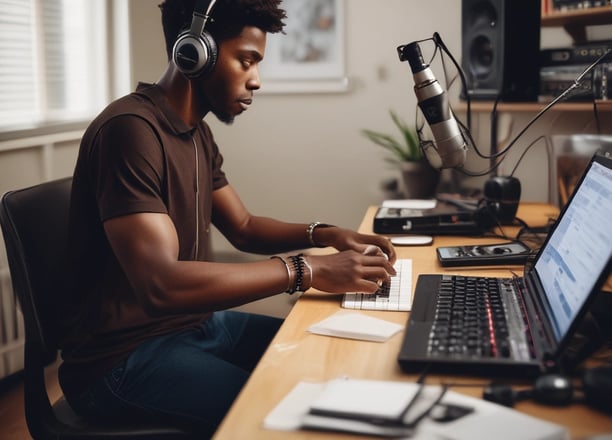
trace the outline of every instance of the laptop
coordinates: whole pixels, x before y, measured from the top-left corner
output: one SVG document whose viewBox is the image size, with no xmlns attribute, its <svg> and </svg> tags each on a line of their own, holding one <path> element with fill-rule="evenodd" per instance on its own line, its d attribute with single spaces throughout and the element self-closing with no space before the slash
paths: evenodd
<svg viewBox="0 0 612 440">
<path fill-rule="evenodd" d="M 407 372 L 432 371 L 483 375 L 536 376 L 545 372 L 563 368 L 564 353 L 583 316 L 610 274 L 612 250 L 612 158 L 596 154 L 590 161 L 577 186 L 531 266 L 522 277 L 500 278 L 423 274 L 418 277 L 412 308 L 398 358 L 401 368 Z"/>
</svg>

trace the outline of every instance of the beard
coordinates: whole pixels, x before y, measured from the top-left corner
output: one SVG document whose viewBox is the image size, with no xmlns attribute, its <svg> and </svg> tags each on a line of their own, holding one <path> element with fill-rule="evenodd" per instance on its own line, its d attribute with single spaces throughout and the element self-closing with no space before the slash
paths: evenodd
<svg viewBox="0 0 612 440">
<path fill-rule="evenodd" d="M 235 119 L 235 115 L 232 115 L 227 113 L 223 113 L 219 111 L 213 111 L 213 113 L 219 121 L 227 125 L 232 125 Z"/>
</svg>

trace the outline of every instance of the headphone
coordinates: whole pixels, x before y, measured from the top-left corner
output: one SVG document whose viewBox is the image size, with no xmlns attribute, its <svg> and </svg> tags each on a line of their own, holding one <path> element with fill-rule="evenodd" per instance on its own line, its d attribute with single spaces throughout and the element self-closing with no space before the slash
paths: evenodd
<svg viewBox="0 0 612 440">
<path fill-rule="evenodd" d="M 612 415 L 612 366 L 601 366 L 585 370 L 582 376 L 581 387 L 575 389 L 570 378 L 566 376 L 557 374 L 549 374 L 538 377 L 531 389 L 521 390 L 515 390 L 508 385 L 493 383 L 483 389 L 483 399 L 510 407 L 517 402 L 528 399 L 532 399 L 538 403 L 551 406 L 565 406 L 580 400 L 590 406 Z M 575 391 L 581 391 L 582 399 L 576 399 Z"/>
<path fill-rule="evenodd" d="M 194 8 L 190 29 L 181 33 L 174 44 L 172 58 L 175 64 L 181 72 L 189 78 L 195 78 L 209 72 L 213 69 L 217 59 L 218 51 L 216 43 L 210 34 L 205 30 L 205 26 L 210 18 L 210 13 L 217 0 L 210 0 L 206 6 L 206 0 L 198 0 Z"/>
<path fill-rule="evenodd" d="M 565 376 L 553 374 L 549 374 L 538 377 L 532 389 L 518 391 L 507 385 L 494 383 L 487 386 L 483 391 L 483 398 L 489 401 L 501 404 L 505 406 L 512 407 L 516 402 L 527 399 L 532 399 L 537 402 L 548 405 L 559 406 L 567 405 L 573 401 L 574 390 L 571 382 L 569 378 Z"/>
</svg>

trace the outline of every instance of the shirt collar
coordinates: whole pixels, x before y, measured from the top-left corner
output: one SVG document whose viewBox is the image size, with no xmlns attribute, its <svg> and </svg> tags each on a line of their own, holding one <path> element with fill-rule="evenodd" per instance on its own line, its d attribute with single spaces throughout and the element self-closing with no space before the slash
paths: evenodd
<svg viewBox="0 0 612 440">
<path fill-rule="evenodd" d="M 158 108 L 174 131 L 178 134 L 192 134 L 196 127 L 191 127 L 187 125 L 170 104 L 162 90 L 157 84 L 152 84 L 141 82 L 139 82 L 136 91 L 136 93 L 146 96 Z"/>
</svg>

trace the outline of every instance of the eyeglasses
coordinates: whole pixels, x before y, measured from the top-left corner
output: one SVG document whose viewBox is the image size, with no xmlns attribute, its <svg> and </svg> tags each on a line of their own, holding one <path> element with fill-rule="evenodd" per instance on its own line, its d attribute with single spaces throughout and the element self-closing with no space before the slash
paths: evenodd
<svg viewBox="0 0 612 440">
<path fill-rule="evenodd" d="M 455 420 L 472 412 L 473 408 L 455 404 L 443 403 L 442 400 L 450 386 L 443 385 L 439 388 L 426 385 L 423 375 L 417 382 L 418 387 L 411 398 L 398 416 L 393 418 L 370 416 L 362 414 L 335 412 L 318 413 L 318 415 L 328 417 L 332 419 L 351 421 L 351 429 L 347 429 L 348 432 L 360 432 L 375 435 L 379 437 L 398 438 L 410 437 L 414 435 L 419 424 L 426 418 L 441 423 Z M 333 423 L 328 426 L 329 429 L 342 430 L 341 424 Z M 317 429 L 325 429 L 319 424 Z"/>
</svg>

